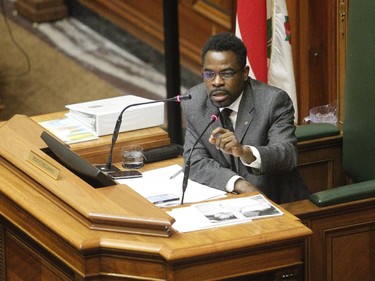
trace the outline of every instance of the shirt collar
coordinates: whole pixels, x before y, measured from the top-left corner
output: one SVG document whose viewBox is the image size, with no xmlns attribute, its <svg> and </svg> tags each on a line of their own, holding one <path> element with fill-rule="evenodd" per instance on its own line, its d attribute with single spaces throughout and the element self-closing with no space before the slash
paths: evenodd
<svg viewBox="0 0 375 281">
<path fill-rule="evenodd" d="M 243 94 L 243 91 L 240 96 L 231 104 L 227 107 L 225 107 L 219 108 L 220 112 L 225 108 L 228 108 L 237 113 L 239 109 L 240 102 L 242 98 Z"/>
</svg>

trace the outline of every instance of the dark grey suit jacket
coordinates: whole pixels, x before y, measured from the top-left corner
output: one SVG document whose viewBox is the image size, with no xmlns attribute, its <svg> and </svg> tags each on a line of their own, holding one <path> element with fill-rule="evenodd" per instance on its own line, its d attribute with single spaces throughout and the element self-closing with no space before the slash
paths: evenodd
<svg viewBox="0 0 375 281">
<path fill-rule="evenodd" d="M 262 163 L 260 170 L 247 167 L 237 157 L 235 163 L 237 173 L 255 186 L 270 199 L 279 204 L 307 198 L 308 193 L 296 168 L 297 160 L 297 154 L 294 119 L 294 111 L 292 102 L 287 93 L 279 89 L 249 78 L 244 91 L 237 117 L 235 133 L 238 140 L 244 145 L 256 146 L 260 154 Z M 196 181 L 218 189 L 224 190 L 229 179 L 236 174 L 232 169 L 229 155 L 222 152 L 208 142 L 212 130 L 222 125 L 219 120 L 210 126 L 192 153 L 191 161 L 190 178 Z M 187 159 L 193 145 L 208 124 L 212 114 L 218 113 L 218 109 L 213 105 L 207 95 L 205 85 L 202 83 L 187 91 L 192 96 L 192 100 L 181 103 L 186 117 L 186 131 L 184 147 L 184 158 Z"/>
</svg>

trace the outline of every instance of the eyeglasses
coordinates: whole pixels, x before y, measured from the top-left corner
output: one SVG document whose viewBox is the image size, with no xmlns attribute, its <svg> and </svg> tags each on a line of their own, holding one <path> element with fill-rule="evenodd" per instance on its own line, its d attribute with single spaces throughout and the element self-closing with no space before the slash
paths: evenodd
<svg viewBox="0 0 375 281">
<path fill-rule="evenodd" d="M 243 69 L 242 67 L 240 68 L 236 70 L 226 70 L 217 72 L 208 70 L 203 72 L 202 75 L 203 78 L 207 80 L 211 80 L 215 79 L 216 75 L 219 75 L 221 79 L 228 80 L 234 77 L 235 74 L 239 71 Z"/>
</svg>

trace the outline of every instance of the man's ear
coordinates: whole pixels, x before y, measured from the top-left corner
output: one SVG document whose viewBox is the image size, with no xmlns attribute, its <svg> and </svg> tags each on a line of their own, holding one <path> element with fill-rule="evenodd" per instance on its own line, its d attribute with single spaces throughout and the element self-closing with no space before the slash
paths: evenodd
<svg viewBox="0 0 375 281">
<path fill-rule="evenodd" d="M 248 65 L 244 67 L 243 72 L 243 79 L 246 80 L 247 80 L 247 77 L 248 79 L 250 69 Z"/>
</svg>

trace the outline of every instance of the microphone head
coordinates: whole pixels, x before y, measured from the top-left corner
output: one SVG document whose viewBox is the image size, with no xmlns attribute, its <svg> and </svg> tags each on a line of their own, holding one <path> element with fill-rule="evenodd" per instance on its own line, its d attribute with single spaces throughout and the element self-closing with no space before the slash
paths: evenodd
<svg viewBox="0 0 375 281">
<path fill-rule="evenodd" d="M 218 114 L 212 114 L 210 117 L 211 121 L 216 122 L 218 119 Z"/>
<path fill-rule="evenodd" d="M 190 100 L 192 98 L 190 94 L 186 95 L 178 95 L 177 97 L 177 101 L 188 100 Z"/>
</svg>

